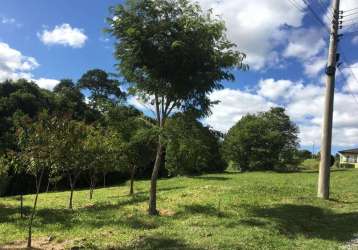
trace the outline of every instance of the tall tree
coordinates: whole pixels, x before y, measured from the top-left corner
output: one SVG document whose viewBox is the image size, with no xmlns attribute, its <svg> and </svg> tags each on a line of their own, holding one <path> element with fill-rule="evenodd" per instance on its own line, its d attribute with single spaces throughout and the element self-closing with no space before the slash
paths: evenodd
<svg viewBox="0 0 358 250">
<path fill-rule="evenodd" d="M 86 72 L 80 79 L 78 83 L 80 89 L 87 90 L 90 92 L 89 98 L 89 102 L 92 107 L 93 108 L 99 111 L 103 111 L 121 102 L 125 98 L 125 94 L 121 91 L 120 87 L 120 83 L 117 79 L 111 78 L 109 74 L 102 70 L 98 69 L 94 69 Z"/>
<path fill-rule="evenodd" d="M 59 84 L 55 86 L 53 91 L 56 103 L 56 110 L 59 115 L 71 115 L 74 119 L 81 120 L 85 120 L 88 115 L 89 111 L 85 102 L 85 98 L 76 84 L 70 79 L 62 79 Z"/>
<path fill-rule="evenodd" d="M 0 83 L 0 152 L 4 152 L 8 150 L 13 150 L 17 148 L 16 142 L 15 125 L 14 121 L 16 117 L 28 115 L 31 118 L 35 118 L 43 109 L 50 110 L 54 109 L 54 103 L 51 92 L 39 88 L 35 83 L 22 79 L 15 81 L 11 81 L 11 80 Z"/>
<path fill-rule="evenodd" d="M 175 110 L 194 111 L 202 117 L 209 114 L 211 105 L 215 104 L 207 96 L 214 90 L 222 88 L 221 80 L 233 80 L 234 76 L 231 70 L 235 67 L 244 68 L 243 60 L 246 56 L 236 50 L 236 46 L 225 37 L 225 24 L 210 13 L 204 13 L 198 4 L 194 4 L 187 0 L 129 0 L 125 3 L 112 8 L 112 16 L 108 18 L 109 26 L 108 31 L 117 39 L 115 55 L 118 61 L 118 68 L 128 82 L 132 84 L 131 91 L 153 105 L 157 126 L 163 131 L 167 119 Z M 161 133 L 158 137 L 157 153 L 152 173 L 148 213 L 153 216 L 158 214 L 156 201 L 158 172 L 161 164 L 164 146 Z"/>
</svg>

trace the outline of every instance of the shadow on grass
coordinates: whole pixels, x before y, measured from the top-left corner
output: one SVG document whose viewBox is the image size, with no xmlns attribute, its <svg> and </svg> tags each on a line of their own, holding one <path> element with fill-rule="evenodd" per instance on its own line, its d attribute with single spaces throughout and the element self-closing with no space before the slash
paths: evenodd
<svg viewBox="0 0 358 250">
<path fill-rule="evenodd" d="M 117 249 L 124 250 L 134 249 L 149 250 L 167 249 L 184 250 L 202 250 L 202 248 L 199 248 L 193 247 L 189 245 L 182 240 L 180 239 L 172 238 L 161 236 L 141 236 L 129 246 L 124 248 L 119 248 Z"/>
<path fill-rule="evenodd" d="M 194 176 L 190 178 L 197 179 L 212 181 L 224 181 L 232 179 L 233 178 L 218 176 Z"/>
<path fill-rule="evenodd" d="M 0 223 L 12 222 L 15 220 L 21 219 L 20 218 L 20 206 L 7 206 L 0 204 Z M 30 214 L 31 208 L 30 206 L 24 206 L 23 208 L 23 212 L 24 218 L 22 219 L 26 219 L 26 216 Z M 16 215 L 16 219 L 15 217 Z"/>
<path fill-rule="evenodd" d="M 295 205 L 287 204 L 272 208 L 251 208 L 250 211 L 254 216 L 272 220 L 277 224 L 277 228 L 281 234 L 283 234 L 289 237 L 295 237 L 299 235 L 303 235 L 308 238 L 316 238 L 328 240 L 333 240 L 339 242 L 345 242 L 351 240 L 358 232 L 358 213 L 349 213 L 339 214 L 333 213 L 330 210 L 312 206 L 304 205 Z"/>
<path fill-rule="evenodd" d="M 175 214 L 176 217 L 190 216 L 191 215 L 198 214 L 215 217 L 224 217 L 226 218 L 230 216 L 223 211 L 222 211 L 218 208 L 212 205 L 208 204 L 204 205 L 198 204 L 194 204 L 190 205 L 185 205 L 183 206 L 184 210 Z"/>
<path fill-rule="evenodd" d="M 336 203 L 349 204 L 358 204 L 358 201 L 345 201 L 331 198 L 328 200 Z"/>
<path fill-rule="evenodd" d="M 180 186 L 175 186 L 177 187 L 160 188 L 157 189 L 158 193 L 164 191 L 169 191 L 183 189 L 186 187 Z M 148 199 L 149 190 L 146 190 L 142 191 L 134 192 L 134 196 L 132 197 L 146 195 L 147 199 Z M 112 199 L 116 199 L 126 197 L 131 197 L 128 192 L 128 194 L 124 195 L 112 196 L 107 197 L 107 198 Z"/>
<path fill-rule="evenodd" d="M 39 221 L 35 222 L 36 226 L 56 224 L 60 225 L 62 228 L 67 229 L 80 225 L 94 227 L 96 228 L 108 225 L 117 225 L 119 226 L 124 224 L 130 227 L 135 228 L 151 229 L 157 227 L 157 225 L 146 223 L 146 221 L 136 220 L 133 218 L 115 218 L 107 216 L 106 212 L 109 210 L 116 210 L 124 206 L 139 203 L 147 200 L 147 196 L 134 196 L 128 198 L 124 200 L 120 200 L 115 203 L 111 203 L 107 202 L 97 203 L 93 205 L 73 210 L 65 209 L 57 209 L 53 208 L 39 209 L 36 215 L 39 219 Z M 78 215 L 82 215 L 87 220 L 82 220 L 78 221 Z"/>
</svg>

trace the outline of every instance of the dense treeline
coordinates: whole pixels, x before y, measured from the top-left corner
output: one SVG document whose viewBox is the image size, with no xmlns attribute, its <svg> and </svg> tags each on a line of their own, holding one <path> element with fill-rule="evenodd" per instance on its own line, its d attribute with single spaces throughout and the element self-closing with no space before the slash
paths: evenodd
<svg viewBox="0 0 358 250">
<path fill-rule="evenodd" d="M 40 122 L 44 119 L 55 122 L 56 126 L 51 129 L 51 133 L 62 137 L 62 141 L 55 140 L 46 147 L 54 147 L 57 151 L 68 150 L 77 144 L 84 143 L 88 149 L 85 154 L 80 154 L 69 162 L 74 161 L 78 158 L 82 160 L 78 169 L 66 165 L 66 158 L 61 159 L 62 170 L 45 169 L 41 191 L 71 189 L 75 183 L 79 187 L 92 187 L 96 184 L 103 186 L 128 179 L 134 180 L 135 176 L 145 178 L 149 177 L 154 159 L 156 146 L 155 139 L 157 132 L 153 125 L 153 120 L 134 107 L 125 105 L 125 94 L 119 88 L 119 83 L 109 78 L 108 74 L 100 70 L 90 70 L 76 83 L 68 79 L 63 80 L 51 91 L 39 88 L 35 83 L 26 80 L 6 81 L 0 84 L 0 115 L 2 120 L 0 133 L 1 141 L 1 167 L 0 194 L 7 195 L 35 192 L 35 178 L 26 171 L 18 171 L 12 156 L 20 154 L 22 150 L 19 135 L 21 129 L 31 131 L 29 126 Z M 178 114 L 170 120 L 166 134 L 167 147 L 164 164 L 161 172 L 161 176 L 172 176 L 180 174 L 199 174 L 204 172 L 221 171 L 225 168 L 225 164 L 221 159 L 219 152 L 221 138 L 218 133 L 209 128 L 202 125 L 194 116 L 187 114 Z M 108 154 L 108 159 L 104 159 L 106 155 L 106 150 L 113 146 L 107 141 L 117 135 L 117 153 Z M 85 128 L 86 133 L 82 141 L 78 137 L 76 141 L 64 141 L 65 139 L 75 140 L 78 133 L 76 126 Z M 67 126 L 66 134 L 59 135 L 63 126 Z M 85 88 L 89 96 L 87 102 L 83 93 Z M 97 164 L 94 158 L 102 158 Z M 74 129 L 71 134 L 70 127 Z M 103 75 L 102 79 L 97 75 Z M 114 85 L 108 84 L 108 80 Z M 130 192 L 133 193 L 133 185 Z"/>
</svg>

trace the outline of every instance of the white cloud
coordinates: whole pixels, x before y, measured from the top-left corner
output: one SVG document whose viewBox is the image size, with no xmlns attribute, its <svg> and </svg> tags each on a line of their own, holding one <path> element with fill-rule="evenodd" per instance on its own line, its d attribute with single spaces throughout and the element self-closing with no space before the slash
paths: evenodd
<svg viewBox="0 0 358 250">
<path fill-rule="evenodd" d="M 16 80 L 21 78 L 33 81 L 40 87 L 45 89 L 52 90 L 54 86 L 60 82 L 58 80 L 43 78 L 38 79 L 34 79 L 32 72 L 34 70 L 40 66 L 36 59 L 32 57 L 25 56 L 19 51 L 10 47 L 8 44 L 0 42 L 0 82 L 4 81 L 9 79 Z"/>
<path fill-rule="evenodd" d="M 324 98 L 324 86 L 313 84 L 304 84 L 300 82 L 294 82 L 287 80 L 264 79 L 259 82 L 259 87 L 255 92 L 251 92 L 239 90 L 227 89 L 216 91 L 210 96 L 211 100 L 218 100 L 221 102 L 212 108 L 213 114 L 209 117 L 205 119 L 205 122 L 218 130 L 225 132 L 238 121 L 247 113 L 253 113 L 267 110 L 271 107 L 276 106 L 284 106 L 287 113 L 295 123 L 299 125 L 301 145 L 306 146 L 310 146 L 314 143 L 319 147 L 321 136 L 321 127 Z M 335 96 L 334 113 L 333 146 L 352 147 L 358 145 L 358 129 L 356 125 L 358 122 L 358 111 L 357 104 L 350 94 L 338 91 Z"/>
<path fill-rule="evenodd" d="M 212 114 L 210 117 L 206 118 L 204 122 L 212 126 L 216 129 L 225 132 L 245 115 L 248 113 L 254 113 L 269 110 L 270 107 L 274 106 L 274 103 L 268 102 L 264 97 L 254 94 L 249 93 L 244 91 L 231 89 L 225 89 L 213 92 L 210 96 L 210 100 L 218 100 L 221 102 L 212 108 Z"/>
<path fill-rule="evenodd" d="M 228 36 L 230 40 L 236 43 L 239 49 L 248 54 L 247 61 L 253 69 L 261 69 L 265 66 L 269 65 L 277 66 L 277 53 L 274 51 L 277 46 L 285 42 L 287 35 L 283 28 L 286 26 L 299 27 L 301 26 L 304 14 L 291 6 L 289 1 L 267 0 L 257 0 L 253 1 L 241 0 L 198 0 L 204 9 L 213 9 L 214 13 L 221 16 L 226 23 Z"/>
<path fill-rule="evenodd" d="M 314 57 L 308 60 L 304 63 L 304 70 L 305 74 L 311 77 L 317 77 L 321 71 L 325 68 L 327 61 L 327 59 L 323 56 L 321 57 Z"/>
<path fill-rule="evenodd" d="M 326 63 L 326 53 L 324 53 L 326 50 L 326 43 L 323 37 L 323 31 L 319 29 L 313 28 L 301 28 L 291 31 L 288 40 L 288 44 L 283 52 L 283 56 L 287 58 L 294 58 L 298 60 L 302 64 L 304 71 L 305 75 L 309 77 L 316 78 L 320 77 L 320 74 L 325 67 Z"/>
<path fill-rule="evenodd" d="M 260 80 L 258 94 L 271 100 L 276 100 L 280 98 L 286 98 L 290 95 L 289 91 L 291 87 L 294 83 L 292 81 L 286 80 L 280 80 L 276 81 L 273 79 L 267 79 L 263 80 Z"/>
<path fill-rule="evenodd" d="M 13 18 L 1 17 L 0 20 L 1 23 L 4 24 L 14 24 L 16 23 L 16 19 Z"/>
<path fill-rule="evenodd" d="M 47 45 L 58 45 L 69 46 L 73 48 L 79 48 L 83 47 L 87 39 L 88 39 L 83 30 L 78 28 L 72 28 L 69 24 L 65 23 L 57 27 L 56 25 L 53 30 L 49 30 L 45 29 L 41 34 L 37 34 L 42 42 Z"/>
<path fill-rule="evenodd" d="M 52 91 L 53 89 L 60 81 L 54 79 L 42 78 L 38 78 L 40 79 L 33 80 L 40 88 L 44 88 L 45 89 L 50 90 Z"/>
<path fill-rule="evenodd" d="M 354 36 L 356 37 L 353 37 L 352 42 L 354 45 L 358 45 L 358 36 Z"/>
<path fill-rule="evenodd" d="M 343 73 L 347 79 L 347 81 L 343 87 L 343 91 L 347 92 L 358 93 L 358 62 L 347 66 L 350 67 L 345 69 L 344 68 Z"/>
<path fill-rule="evenodd" d="M 38 67 L 39 65 L 35 58 L 22 55 L 22 53 L 10 47 L 8 44 L 0 42 L 0 81 L 3 81 L 7 79 L 32 78 L 31 71 Z"/>
<path fill-rule="evenodd" d="M 303 28 L 302 29 L 294 30 L 290 35 L 288 39 L 288 44 L 284 52 L 284 57 L 294 57 L 302 60 L 306 60 L 318 55 L 325 48 L 326 44 L 322 36 L 322 32 L 314 28 L 307 29 Z"/>
</svg>

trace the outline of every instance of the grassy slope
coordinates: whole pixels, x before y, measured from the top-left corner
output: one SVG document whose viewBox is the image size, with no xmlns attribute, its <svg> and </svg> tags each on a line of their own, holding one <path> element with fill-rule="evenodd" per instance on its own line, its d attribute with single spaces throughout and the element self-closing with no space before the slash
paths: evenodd
<svg viewBox="0 0 358 250">
<path fill-rule="evenodd" d="M 323 201 L 315 198 L 317 173 L 293 173 L 289 174 L 269 173 L 223 174 L 201 176 L 194 178 L 177 178 L 159 181 L 158 206 L 161 210 L 162 216 L 155 218 L 146 215 L 148 181 L 136 182 L 137 193 L 134 198 L 127 197 L 128 187 L 124 186 L 95 190 L 93 202 L 88 201 L 88 191 L 77 191 L 74 198 L 75 212 L 65 210 L 69 192 L 41 194 L 39 200 L 39 207 L 34 230 L 35 237 L 53 235 L 56 240 L 73 239 L 87 243 L 89 248 L 105 249 L 111 247 L 115 249 L 158 249 L 162 248 L 183 249 L 336 249 L 358 233 L 358 170 L 335 171 L 332 176 L 332 201 Z M 18 213 L 16 197 L 0 198 L 0 244 L 20 239 L 25 239 L 27 220 L 21 220 Z M 25 205 L 30 208 L 33 196 L 25 196 Z"/>
</svg>

